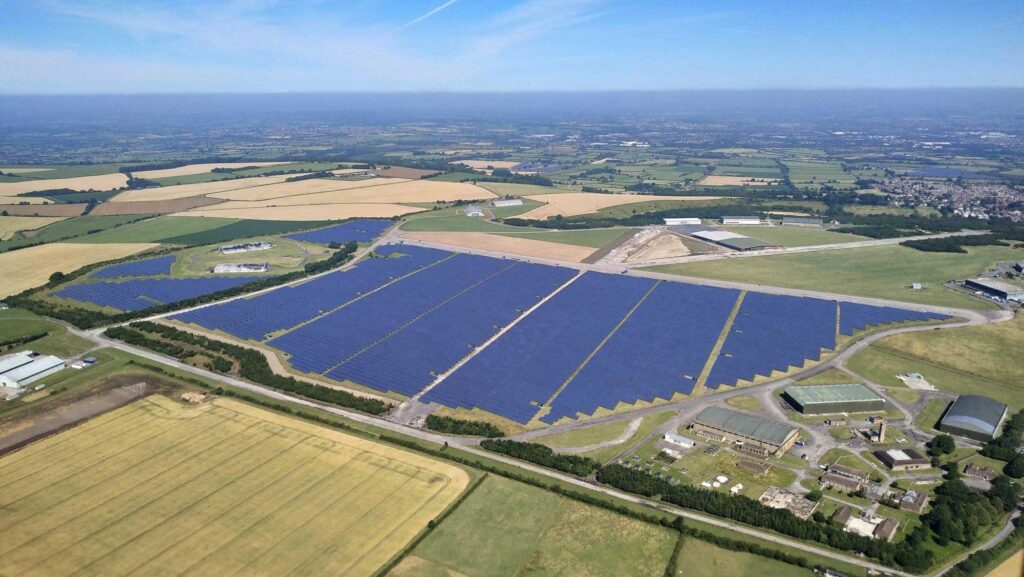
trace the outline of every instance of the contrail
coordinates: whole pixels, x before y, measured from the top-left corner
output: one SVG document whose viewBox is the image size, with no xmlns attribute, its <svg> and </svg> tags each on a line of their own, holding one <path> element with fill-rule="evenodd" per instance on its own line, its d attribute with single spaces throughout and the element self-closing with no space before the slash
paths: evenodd
<svg viewBox="0 0 1024 577">
<path fill-rule="evenodd" d="M 403 29 L 412 26 L 438 13 L 455 4 L 459 0 L 447 0 L 447 1 L 424 14 L 400 26 L 399 29 Z"/>
</svg>

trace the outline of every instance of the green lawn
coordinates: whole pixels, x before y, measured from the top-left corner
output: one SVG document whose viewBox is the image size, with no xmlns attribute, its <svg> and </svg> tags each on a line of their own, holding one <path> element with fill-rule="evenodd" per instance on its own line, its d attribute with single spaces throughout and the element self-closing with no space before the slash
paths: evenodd
<svg viewBox="0 0 1024 577">
<path fill-rule="evenodd" d="M 970 277 L 997 263 L 1020 260 L 1024 252 L 1004 246 L 968 247 L 968 254 L 928 253 L 900 246 L 879 246 L 793 254 L 729 259 L 654 267 L 650 270 L 675 274 L 838 293 L 953 307 L 979 309 L 991 308 L 990 304 L 969 295 L 944 288 L 940 284 L 946 280 Z M 914 291 L 907 287 L 914 282 L 925 283 L 926 290 Z"/>
<path fill-rule="evenodd" d="M 241 222 L 237 219 L 227 218 L 172 216 L 162 216 L 122 226 L 85 237 L 80 241 L 93 243 L 162 242 L 168 238 L 212 230 L 231 224 Z"/>
<path fill-rule="evenodd" d="M 556 433 L 537 438 L 533 441 L 553 447 L 582 447 L 615 439 L 625 431 L 630 423 L 629 419 L 625 419 L 560 433 Z"/>
<path fill-rule="evenodd" d="M 805 379 L 800 380 L 797 384 L 804 385 L 842 384 L 854 383 L 859 380 L 840 369 L 830 368 L 828 370 Z"/>
<path fill-rule="evenodd" d="M 397 577 L 430 577 L 434 576 L 501 577 L 516 575 L 541 575 L 555 577 L 618 577 L 624 575 L 662 577 L 677 538 L 675 532 L 556 495 L 537 488 L 490 475 L 466 500 L 414 549 L 408 558 L 388 574 Z"/>
<path fill-rule="evenodd" d="M 846 243 L 867 239 L 857 235 L 832 232 L 828 230 L 817 228 L 808 228 L 775 226 L 769 227 L 765 226 L 755 227 L 745 226 L 747 227 L 722 227 L 723 229 L 778 244 L 785 247 L 794 247 Z"/>
<path fill-rule="evenodd" d="M 925 430 L 935 430 L 939 420 L 951 402 L 945 399 L 933 399 L 927 403 L 925 407 L 915 418 L 915 425 L 919 428 Z"/>
<path fill-rule="evenodd" d="M 654 429 L 668 421 L 675 413 L 671 411 L 666 411 L 648 415 L 644 417 L 638 430 L 628 440 L 621 444 L 585 453 L 584 455 L 604 463 L 612 459 L 619 454 L 638 442 L 653 431 Z"/>
<path fill-rule="evenodd" d="M 706 542 L 691 538 L 687 538 L 677 560 L 677 571 L 675 575 L 689 577 L 814 577 L 815 571 L 749 553 L 726 550 Z"/>
<path fill-rule="evenodd" d="M 850 366 L 855 370 L 854 363 L 882 379 L 874 381 L 883 384 L 893 384 L 892 368 L 905 367 L 898 373 L 919 372 L 931 383 L 941 390 L 962 393 L 987 395 L 1010 405 L 1012 412 L 1024 408 L 1024 366 L 1015 362 L 1007 362 L 1008 351 L 1019 351 L 1024 340 L 1024 315 L 1018 315 L 1014 320 L 1000 323 L 935 331 L 926 331 L 894 335 L 884 338 L 851 359 Z"/>
<path fill-rule="evenodd" d="M 732 406 L 750 411 L 761 411 L 763 407 L 762 403 L 755 397 L 747 395 L 733 396 L 726 400 L 726 403 Z"/>
</svg>

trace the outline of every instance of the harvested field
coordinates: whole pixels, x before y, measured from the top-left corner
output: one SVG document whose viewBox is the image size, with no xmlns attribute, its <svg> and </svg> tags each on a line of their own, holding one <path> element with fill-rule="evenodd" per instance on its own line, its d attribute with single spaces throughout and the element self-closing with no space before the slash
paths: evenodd
<svg viewBox="0 0 1024 577">
<path fill-rule="evenodd" d="M 28 180 L 21 182 L 12 182 L 0 183 L 0 196 L 13 196 L 29 192 L 59 189 L 68 189 L 80 191 L 93 190 L 103 191 L 127 187 L 127 176 L 119 173 L 101 175 L 82 177 L 58 179 Z"/>
<path fill-rule="evenodd" d="M 605 208 L 615 206 L 652 200 L 677 200 L 684 201 L 715 200 L 721 197 L 707 196 L 663 196 L 653 197 L 649 195 L 585 193 L 581 192 L 570 192 L 556 195 L 545 195 L 527 196 L 532 200 L 548 203 L 521 215 L 520 218 L 541 220 L 558 215 L 567 216 L 572 216 L 592 213 Z"/>
<path fill-rule="evenodd" d="M 441 171 L 401 167 L 386 167 L 388 168 L 373 170 L 374 173 L 381 177 L 398 178 L 417 180 L 431 176 L 439 173 Z"/>
<path fill-rule="evenodd" d="M 0 212 L 6 211 L 11 216 L 65 217 L 78 216 L 83 212 L 86 206 L 85 204 L 52 204 L 44 205 L 40 204 L 24 205 L 13 204 L 9 205 L 5 204 L 0 204 Z"/>
<path fill-rule="evenodd" d="M 56 243 L 36 246 L 0 254 L 0 299 L 46 283 L 53 272 L 69 273 L 88 264 L 125 257 L 158 246 L 152 243 L 92 244 Z"/>
<path fill-rule="evenodd" d="M 407 182 L 403 179 L 370 178 L 361 180 L 312 179 L 283 183 L 273 186 L 265 186 L 227 191 L 220 193 L 210 194 L 211 197 L 239 201 L 261 201 L 278 200 L 294 196 L 300 196 L 332 191 L 337 191 L 380 186 Z"/>
<path fill-rule="evenodd" d="M 235 179 L 160 187 L 128 191 L 122 193 L 111 199 L 111 202 L 163 201 L 209 194 L 219 192 L 245 189 L 273 184 L 282 183 L 288 178 L 296 175 L 280 175 L 274 176 L 258 177 Z"/>
<path fill-rule="evenodd" d="M 184 405 L 160 396 L 152 396 L 109 413 L 0 459 L 0 482 L 4 483 L 0 528 L 4 536 L 0 573 L 54 575 L 303 575 L 312 577 L 331 575 L 369 576 L 400 550 L 451 503 L 468 484 L 468 475 L 459 468 L 412 453 L 221 398 L 198 405 Z"/>
<path fill-rule="evenodd" d="M 476 170 L 481 170 L 499 168 L 511 169 L 522 163 L 518 161 L 503 161 L 481 160 L 477 159 L 475 160 L 466 160 L 454 161 L 450 164 L 461 164 Z"/>
<path fill-rule="evenodd" d="M 0 196 L 0 204 L 9 204 L 28 203 L 36 205 L 51 202 L 53 202 L 44 197 L 32 196 Z"/>
<path fill-rule="evenodd" d="M 670 233 L 663 233 L 656 236 L 637 249 L 626 258 L 626 262 L 639 262 L 686 256 L 692 252 L 678 235 Z"/>
<path fill-rule="evenodd" d="M 52 169 L 49 168 L 31 168 L 3 167 L 5 168 L 0 168 L 0 172 L 11 174 L 24 174 L 36 172 L 44 172 Z"/>
<path fill-rule="evenodd" d="M 17 232 L 28 230 L 35 230 L 53 223 L 64 219 L 64 217 L 33 217 L 11 216 L 0 216 L 0 240 L 6 240 L 10 238 Z"/>
<path fill-rule="evenodd" d="M 133 176 L 137 178 L 152 179 L 182 176 L 212 172 L 216 168 L 221 168 L 236 169 L 248 167 L 259 167 L 289 164 L 289 162 L 279 161 L 273 162 L 236 162 L 191 164 L 175 168 L 151 170 L 132 172 Z"/>
<path fill-rule="evenodd" d="M 237 206 L 232 201 L 222 204 L 175 214 L 174 216 L 194 216 L 264 220 L 309 221 L 334 220 L 359 217 L 374 218 L 387 218 L 422 211 L 420 208 L 394 204 L 331 204 L 304 206 L 265 207 Z"/>
<path fill-rule="evenodd" d="M 593 248 L 518 237 L 502 236 L 484 233 L 470 232 L 403 232 L 401 237 L 415 240 L 488 251 L 493 251 L 516 255 L 574 262 L 581 262 L 594 252 Z"/>
<path fill-rule="evenodd" d="M 696 184 L 707 186 L 765 186 L 771 184 L 776 184 L 781 181 L 774 179 L 764 178 L 754 179 L 750 177 L 741 176 L 708 175 L 701 180 Z"/>
<path fill-rule="evenodd" d="M 451 182 L 394 180 L 384 183 L 358 187 L 346 187 L 342 189 L 319 192 L 299 193 L 261 200 L 244 201 L 250 207 L 362 203 L 367 204 L 428 203 L 440 201 L 487 199 L 495 198 L 493 194 L 472 184 Z M 279 188 L 275 186 L 264 189 Z M 224 197 L 218 193 L 217 197 Z"/>
<path fill-rule="evenodd" d="M 159 201 L 147 201 L 111 202 L 99 204 L 89 213 L 95 215 L 120 215 L 143 214 L 157 214 L 186 211 L 191 209 L 218 204 L 225 201 L 220 199 L 197 196 L 171 200 Z"/>
</svg>

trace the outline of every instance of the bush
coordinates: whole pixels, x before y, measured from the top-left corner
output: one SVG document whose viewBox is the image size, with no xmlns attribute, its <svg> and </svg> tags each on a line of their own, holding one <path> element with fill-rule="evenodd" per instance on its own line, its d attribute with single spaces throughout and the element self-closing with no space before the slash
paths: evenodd
<svg viewBox="0 0 1024 577">
<path fill-rule="evenodd" d="M 600 463 L 587 457 L 555 453 L 552 449 L 544 445 L 507 440 L 500 440 L 488 439 L 481 442 L 482 448 L 557 470 L 581 477 L 589 476 L 600 468 Z"/>
<path fill-rule="evenodd" d="M 504 433 L 501 429 L 490 423 L 479 421 L 465 420 L 448 417 L 429 415 L 426 419 L 426 426 L 429 430 L 458 435 L 478 436 L 492 438 L 503 437 Z"/>
<path fill-rule="evenodd" d="M 928 454 L 934 457 L 950 454 L 954 452 L 956 448 L 954 440 L 949 434 L 940 434 L 931 440 L 928 444 Z"/>
</svg>

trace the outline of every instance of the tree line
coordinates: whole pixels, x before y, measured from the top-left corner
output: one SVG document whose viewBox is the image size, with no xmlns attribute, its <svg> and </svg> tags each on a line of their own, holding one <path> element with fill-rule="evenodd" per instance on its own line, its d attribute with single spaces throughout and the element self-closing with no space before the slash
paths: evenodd
<svg viewBox="0 0 1024 577">
<path fill-rule="evenodd" d="M 546 467 L 581 477 L 586 477 L 596 472 L 602 465 L 597 461 L 587 457 L 557 453 L 545 445 L 504 439 L 488 439 L 481 442 L 480 446 L 485 449 L 503 454 Z"/>
<path fill-rule="evenodd" d="M 429 415 L 426 419 L 425 424 L 428 429 L 433 431 L 450 434 L 469 436 L 477 436 L 491 438 L 504 437 L 504 432 L 500 428 L 490 423 L 482 421 L 460 419 L 444 416 Z"/>
</svg>

